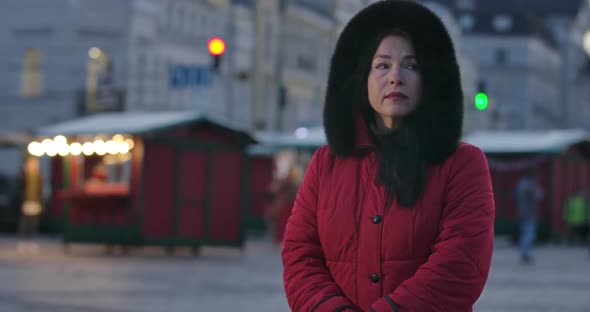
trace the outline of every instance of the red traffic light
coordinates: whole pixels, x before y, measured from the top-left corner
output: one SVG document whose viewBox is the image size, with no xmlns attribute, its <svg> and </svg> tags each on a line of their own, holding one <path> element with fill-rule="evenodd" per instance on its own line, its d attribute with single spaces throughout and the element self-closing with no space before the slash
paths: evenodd
<svg viewBox="0 0 590 312">
<path fill-rule="evenodd" d="M 225 42 L 220 38 L 216 37 L 209 39 L 208 45 L 208 49 L 211 54 L 215 56 L 218 56 L 223 54 L 225 50 Z"/>
</svg>

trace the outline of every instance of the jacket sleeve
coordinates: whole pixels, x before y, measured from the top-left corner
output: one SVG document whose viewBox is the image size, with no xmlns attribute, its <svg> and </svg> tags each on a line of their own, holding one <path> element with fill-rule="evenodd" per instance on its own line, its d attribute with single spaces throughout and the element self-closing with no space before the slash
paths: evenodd
<svg viewBox="0 0 590 312">
<path fill-rule="evenodd" d="M 325 148 L 319 148 L 314 155 L 306 171 L 304 179 L 297 194 L 293 209 L 285 231 L 282 253 L 282 257 L 284 269 L 284 284 L 287 298 L 289 305 L 294 312 L 317 312 L 354 311 L 353 305 L 343 294 L 333 279 L 325 264 L 325 257 L 318 236 L 316 215 L 319 189 L 318 178 L 322 154 L 327 152 Z"/>
<path fill-rule="evenodd" d="M 431 254 L 426 263 L 421 266 L 414 275 L 395 289 L 393 293 L 384 296 L 373 303 L 370 311 L 378 312 L 391 311 L 401 312 L 418 311 L 469 311 L 482 292 L 489 272 L 493 247 L 493 231 L 495 208 L 492 186 L 486 159 L 480 148 L 468 145 L 462 147 L 466 149 L 457 155 L 450 168 L 444 203 L 444 207 L 439 234 L 433 245 Z"/>
</svg>

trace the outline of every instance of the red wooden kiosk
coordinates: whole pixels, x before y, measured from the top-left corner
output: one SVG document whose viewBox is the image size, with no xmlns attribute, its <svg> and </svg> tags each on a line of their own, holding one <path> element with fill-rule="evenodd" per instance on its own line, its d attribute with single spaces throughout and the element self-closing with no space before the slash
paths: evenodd
<svg viewBox="0 0 590 312">
<path fill-rule="evenodd" d="M 516 239 L 518 235 L 518 212 L 515 201 L 514 192 L 518 182 L 527 169 L 532 168 L 538 173 L 544 194 L 538 211 L 539 223 L 539 238 L 544 239 L 554 238 L 558 239 L 564 235 L 563 211 L 565 201 L 579 189 L 585 192 L 590 192 L 590 135 L 584 130 L 541 130 L 537 131 L 511 131 L 477 132 L 467 136 L 464 140 L 481 148 L 487 155 L 494 190 L 496 209 L 496 234 L 503 235 L 509 235 Z"/>
<path fill-rule="evenodd" d="M 52 196 L 49 213 L 51 218 L 62 230 L 64 243 L 81 242 L 132 245 L 157 245 L 169 247 L 182 246 L 220 245 L 241 246 L 244 240 L 244 223 L 248 194 L 249 164 L 246 153 L 246 146 L 256 142 L 247 133 L 227 126 L 208 117 L 192 112 L 162 112 L 144 113 L 126 112 L 98 114 L 39 129 L 36 140 L 29 145 L 29 151 L 36 156 L 50 155 L 52 164 Z"/>
</svg>

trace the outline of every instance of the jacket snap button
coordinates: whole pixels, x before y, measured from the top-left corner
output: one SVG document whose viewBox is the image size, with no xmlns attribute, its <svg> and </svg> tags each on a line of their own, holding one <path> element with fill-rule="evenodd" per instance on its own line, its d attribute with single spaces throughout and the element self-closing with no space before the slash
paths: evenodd
<svg viewBox="0 0 590 312">
<path fill-rule="evenodd" d="M 374 283 L 378 283 L 380 279 L 378 275 L 376 274 L 371 274 L 369 278 L 370 278 L 370 280 Z"/>
<path fill-rule="evenodd" d="M 376 215 L 372 217 L 372 220 L 373 224 L 377 224 L 381 222 L 382 218 L 380 215 Z"/>
</svg>

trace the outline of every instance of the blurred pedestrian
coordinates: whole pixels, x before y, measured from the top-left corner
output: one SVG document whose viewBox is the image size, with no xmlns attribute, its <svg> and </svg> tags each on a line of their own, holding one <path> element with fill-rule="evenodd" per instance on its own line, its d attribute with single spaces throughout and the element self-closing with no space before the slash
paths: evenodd
<svg viewBox="0 0 590 312">
<path fill-rule="evenodd" d="M 587 232 L 588 221 L 586 203 L 582 191 L 578 189 L 565 203 L 564 215 L 563 215 L 567 233 L 566 236 L 566 240 L 569 245 L 580 245 L 585 243 Z"/>
<path fill-rule="evenodd" d="M 18 249 L 22 251 L 36 251 L 38 247 L 34 240 L 36 234 L 38 229 L 39 223 L 43 209 L 43 192 L 42 188 L 43 184 L 39 166 L 39 159 L 30 155 L 25 159 L 22 173 L 23 179 L 23 196 L 21 210 L 21 214 L 19 226 L 19 231 L 22 237 L 22 241 L 18 245 Z"/>
<path fill-rule="evenodd" d="M 487 160 L 479 148 L 460 141 L 462 123 L 463 99 L 458 65 L 451 39 L 441 20 L 432 12 L 415 1 L 378 1 L 362 10 L 346 25 L 338 40 L 332 57 L 324 108 L 324 124 L 328 145 L 317 149 L 307 168 L 286 229 L 282 255 L 284 267 L 284 284 L 289 305 L 293 311 L 471 311 L 486 283 L 493 250 L 494 200 Z"/>
<path fill-rule="evenodd" d="M 296 166 L 292 166 L 285 177 L 279 178 L 271 184 L 271 192 L 273 195 L 273 199 L 270 204 L 267 211 L 267 220 L 270 222 L 269 227 L 274 243 L 282 245 L 285 228 L 292 209 L 299 185 L 301 175 L 300 171 Z"/>
<path fill-rule="evenodd" d="M 520 231 L 519 240 L 519 247 L 522 264 L 531 264 L 533 260 L 531 252 L 534 243 L 536 239 L 537 225 L 537 214 L 538 204 L 543 195 L 542 191 L 537 181 L 537 174 L 534 168 L 530 168 L 525 173 L 516 186 L 516 198 L 520 221 L 519 226 Z"/>
</svg>

